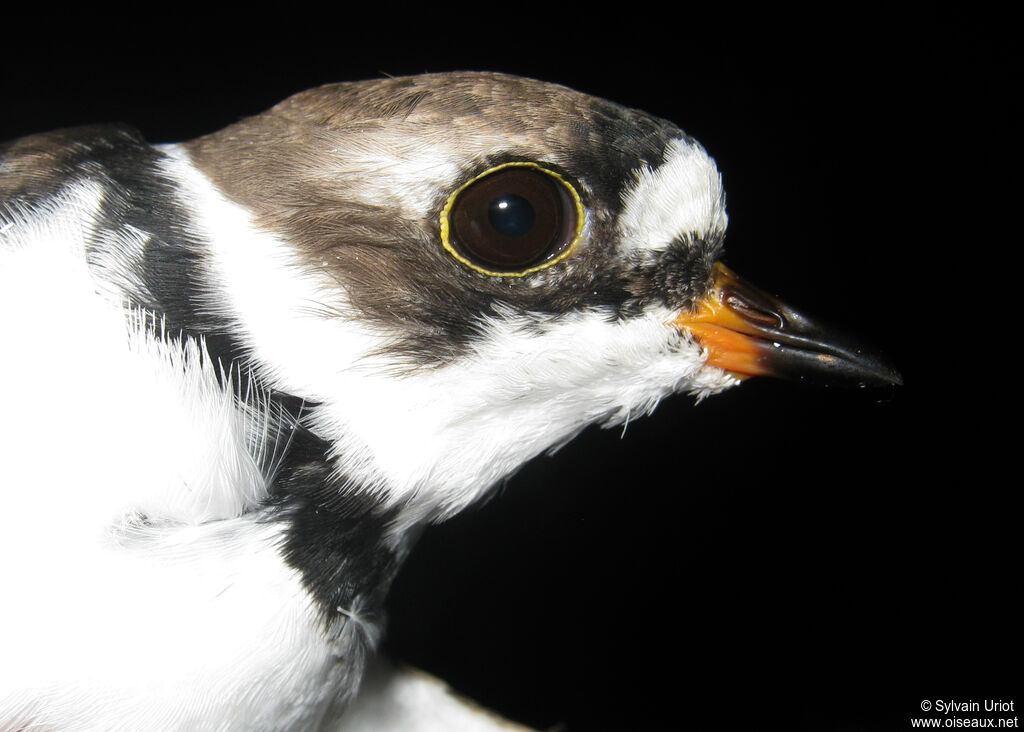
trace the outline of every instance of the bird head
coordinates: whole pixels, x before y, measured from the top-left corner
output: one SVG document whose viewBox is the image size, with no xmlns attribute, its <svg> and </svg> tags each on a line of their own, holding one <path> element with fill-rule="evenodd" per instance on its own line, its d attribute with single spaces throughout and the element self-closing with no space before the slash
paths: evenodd
<svg viewBox="0 0 1024 732">
<path fill-rule="evenodd" d="M 670 122 L 556 85 L 493 73 L 453 73 L 324 86 L 296 95 L 264 113 L 177 148 L 198 171 L 189 194 L 204 199 L 202 223 L 213 242 L 210 267 L 219 297 L 205 305 L 230 321 L 256 373 L 268 386 L 306 400 L 306 425 L 329 444 L 337 473 L 413 521 L 441 519 L 466 507 L 531 458 L 570 439 L 589 424 L 614 425 L 648 413 L 665 397 L 679 392 L 705 398 L 761 373 L 868 383 L 897 383 L 899 375 L 854 342 L 836 336 L 731 272 L 719 261 L 727 225 L 723 182 L 714 162 L 700 144 Z"/>
</svg>

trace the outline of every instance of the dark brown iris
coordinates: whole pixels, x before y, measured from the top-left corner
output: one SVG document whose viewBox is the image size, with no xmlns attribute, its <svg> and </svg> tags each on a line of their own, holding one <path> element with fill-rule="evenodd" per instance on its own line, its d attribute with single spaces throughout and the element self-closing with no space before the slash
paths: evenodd
<svg viewBox="0 0 1024 732">
<path fill-rule="evenodd" d="M 532 167 L 511 166 L 500 169 L 475 181 L 461 192 L 452 207 L 449 218 L 453 244 L 461 254 L 487 268 L 502 272 L 512 272 L 535 266 L 556 255 L 572 242 L 576 229 L 576 210 L 564 183 L 552 175 Z"/>
</svg>

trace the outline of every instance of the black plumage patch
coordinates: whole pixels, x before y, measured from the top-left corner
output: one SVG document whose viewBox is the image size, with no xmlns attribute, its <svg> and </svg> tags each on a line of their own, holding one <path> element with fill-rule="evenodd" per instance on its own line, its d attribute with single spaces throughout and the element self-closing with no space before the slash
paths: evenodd
<svg viewBox="0 0 1024 732">
<path fill-rule="evenodd" d="M 613 215 L 621 214 L 623 183 L 633 179 L 636 172 L 643 167 L 656 168 L 663 164 L 665 152 L 670 142 L 677 139 L 692 140 L 673 123 L 599 99 L 593 99 L 588 115 L 572 128 L 574 137 L 570 144 L 574 150 L 574 166 L 576 174 L 585 179 L 602 206 Z"/>
<path fill-rule="evenodd" d="M 387 527 L 396 517 L 398 509 L 383 509 L 376 498 L 351 489 L 344 478 L 335 474 L 328 458 L 329 444 L 299 427 L 275 480 L 269 502 L 271 519 L 287 523 L 283 553 L 288 564 L 300 572 L 303 584 L 318 606 L 323 621 L 327 626 L 340 616 L 357 616 L 362 623 L 380 624 L 379 613 L 397 570 L 413 541 L 412 534 L 402 537 L 402 546 L 397 548 L 386 541 Z"/>
<path fill-rule="evenodd" d="M 155 314 L 147 323 L 168 333 L 204 339 L 210 355 L 226 367 L 242 354 L 241 346 L 232 335 L 229 323 L 211 308 L 204 287 L 204 245 L 191 213 L 177 194 L 177 183 L 165 175 L 160 166 L 166 155 L 145 141 L 137 131 L 125 126 L 95 125 L 36 135 L 7 144 L 4 155 L 5 175 L 0 193 L 10 207 L 37 208 L 74 185 L 99 186 L 101 194 L 93 233 L 86 245 L 86 258 L 95 275 L 122 291 L 132 305 Z"/>
<path fill-rule="evenodd" d="M 713 265 L 721 253 L 724 233 L 701 239 L 694 235 L 679 237 L 662 250 L 644 257 L 635 265 L 630 274 L 631 289 L 642 303 L 655 302 L 674 309 L 692 307 L 697 300 L 709 291 Z"/>
</svg>

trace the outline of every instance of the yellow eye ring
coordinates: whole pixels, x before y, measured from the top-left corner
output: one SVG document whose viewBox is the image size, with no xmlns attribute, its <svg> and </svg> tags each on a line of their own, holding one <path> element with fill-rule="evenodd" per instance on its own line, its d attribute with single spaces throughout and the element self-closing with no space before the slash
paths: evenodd
<svg viewBox="0 0 1024 732">
<path fill-rule="evenodd" d="M 446 251 L 459 262 L 477 272 L 491 277 L 521 277 L 552 266 L 571 255 L 581 240 L 585 221 L 585 213 L 581 198 L 573 186 L 558 174 L 532 162 L 511 162 L 494 167 L 469 180 L 449 195 L 440 217 L 441 241 Z M 526 219 L 505 213 L 518 207 L 526 212 Z"/>
</svg>

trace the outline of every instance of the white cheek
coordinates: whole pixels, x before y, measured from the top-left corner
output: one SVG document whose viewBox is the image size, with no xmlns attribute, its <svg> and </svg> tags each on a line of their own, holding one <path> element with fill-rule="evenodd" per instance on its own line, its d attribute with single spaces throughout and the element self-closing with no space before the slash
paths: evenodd
<svg viewBox="0 0 1024 732">
<path fill-rule="evenodd" d="M 705 367 L 702 350 L 679 339 L 666 324 L 672 314 L 658 311 L 627 321 L 609 322 L 604 312 L 581 312 L 544 326 L 540 335 L 521 318 L 496 318 L 488 323 L 487 338 L 456 365 L 394 379 L 364 373 L 313 415 L 320 432 L 335 435 L 348 477 L 377 489 L 386 501 L 406 504 L 410 520 L 454 514 L 485 494 L 489 488 L 530 459 L 563 442 L 594 422 L 614 424 L 651 412 L 661 399 L 684 388 L 698 397 L 719 391 L 736 382 L 719 370 Z"/>
<path fill-rule="evenodd" d="M 339 373 L 359 366 L 362 357 L 380 344 L 380 337 L 348 325 L 355 316 L 335 283 L 321 273 L 313 272 L 284 241 L 256 228 L 248 211 L 229 201 L 192 165 L 183 150 L 170 146 L 163 150 L 172 156 L 167 170 L 181 182 L 180 191 L 196 215 L 197 223 L 208 239 L 210 290 L 208 306 L 234 324 L 267 385 L 309 399 L 322 399 L 325 385 L 333 384 Z"/>
<path fill-rule="evenodd" d="M 623 195 L 623 212 L 620 218 L 620 234 L 624 250 L 662 249 L 676 239 L 696 234 L 703 237 L 724 233 L 727 225 L 724 191 L 721 179 L 714 162 L 701 147 L 681 138 L 669 144 L 663 164 L 656 169 L 644 168 L 640 170 L 634 183 Z"/>
</svg>

